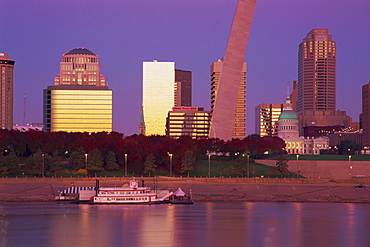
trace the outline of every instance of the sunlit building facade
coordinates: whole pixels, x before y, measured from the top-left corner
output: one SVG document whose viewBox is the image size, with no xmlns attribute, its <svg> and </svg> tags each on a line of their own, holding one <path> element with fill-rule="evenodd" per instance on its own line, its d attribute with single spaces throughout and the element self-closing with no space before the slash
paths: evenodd
<svg viewBox="0 0 370 247">
<path fill-rule="evenodd" d="M 261 137 L 266 136 L 277 136 L 278 134 L 278 119 L 285 106 L 285 104 L 261 104 L 255 107 L 255 133 L 261 136 Z"/>
<path fill-rule="evenodd" d="M 10 130 L 13 126 L 13 110 L 14 78 L 14 69 L 15 61 L 9 59 L 9 55 L 6 53 L 0 53 L 0 129 L 6 129 Z"/>
<path fill-rule="evenodd" d="M 78 47 L 69 51 L 62 55 L 62 61 L 60 64 L 60 74 L 57 75 L 54 80 L 54 86 L 82 85 L 99 86 L 107 86 L 106 80 L 102 74 L 100 74 L 100 66 L 99 62 L 98 55 L 91 51 L 87 49 L 82 47 Z"/>
<path fill-rule="evenodd" d="M 236 105 L 234 112 L 232 134 L 232 139 L 241 139 L 245 138 L 246 134 L 246 64 L 244 61 L 242 70 L 240 74 L 239 84 L 237 96 Z M 210 94 L 211 92 L 210 101 L 211 105 L 210 107 L 212 116 L 216 102 L 216 98 L 218 91 L 220 77 L 222 69 L 222 62 L 220 59 L 216 62 L 212 63 L 210 68 L 211 80 L 211 87 Z M 209 133 L 209 137 L 217 137 L 217 130 L 214 128 L 215 133 Z"/>
<path fill-rule="evenodd" d="M 210 111 L 204 111 L 204 107 L 173 107 L 172 111 L 169 111 L 168 114 L 166 126 L 166 136 L 174 138 L 178 138 L 182 136 L 188 136 L 194 138 L 208 138 L 209 127 L 210 121 Z"/>
<path fill-rule="evenodd" d="M 108 88 L 104 76 L 100 74 L 100 67 L 97 55 L 91 51 L 85 48 L 79 47 L 69 51 L 62 56 L 62 61 L 60 64 L 60 73 L 55 77 L 54 86 L 49 86 L 43 93 L 43 105 L 44 109 L 43 116 L 44 131 L 88 132 L 100 132 L 104 131 L 108 132 L 112 132 L 112 90 Z"/>
<path fill-rule="evenodd" d="M 169 111 L 171 111 L 174 106 L 175 96 L 175 62 L 159 62 L 156 60 L 149 62 L 143 62 L 143 113 L 145 125 L 145 135 L 165 135 L 166 131 L 166 119 Z"/>
<path fill-rule="evenodd" d="M 112 132 L 112 91 L 106 87 L 84 86 L 50 86 L 44 90 L 44 131 L 87 132 L 100 132 L 104 131 L 108 132 Z"/>
</svg>

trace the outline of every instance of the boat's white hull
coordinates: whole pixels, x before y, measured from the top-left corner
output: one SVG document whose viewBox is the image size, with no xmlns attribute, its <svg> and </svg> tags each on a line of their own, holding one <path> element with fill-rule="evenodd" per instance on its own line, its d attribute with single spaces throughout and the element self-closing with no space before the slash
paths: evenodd
<svg viewBox="0 0 370 247">
<path fill-rule="evenodd" d="M 97 196 L 93 197 L 92 203 L 101 204 L 138 204 L 155 202 L 156 201 L 155 196 L 147 196 L 143 195 L 139 197 L 126 197 L 122 196 L 122 197 L 119 196 L 113 197 Z"/>
</svg>

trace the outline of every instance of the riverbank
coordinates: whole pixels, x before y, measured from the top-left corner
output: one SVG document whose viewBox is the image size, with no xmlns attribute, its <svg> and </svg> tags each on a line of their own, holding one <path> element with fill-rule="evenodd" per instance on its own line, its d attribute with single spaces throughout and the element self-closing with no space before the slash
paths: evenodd
<svg viewBox="0 0 370 247">
<path fill-rule="evenodd" d="M 175 191 L 180 186 L 186 193 L 191 191 L 194 202 L 215 202 L 219 201 L 226 202 L 315 202 L 370 203 L 370 186 L 366 186 L 362 188 L 357 188 L 358 181 L 340 181 L 297 179 L 256 179 L 200 178 L 170 178 L 163 177 L 159 178 L 138 178 L 138 180 L 145 180 L 144 183 L 148 186 L 160 188 L 168 188 Z M 73 186 L 95 186 L 96 180 L 93 178 L 0 178 L 0 202 L 54 202 L 54 197 L 60 191 Z M 129 182 L 131 178 L 99 178 L 100 183 L 105 186 L 122 186 L 123 183 Z"/>
</svg>

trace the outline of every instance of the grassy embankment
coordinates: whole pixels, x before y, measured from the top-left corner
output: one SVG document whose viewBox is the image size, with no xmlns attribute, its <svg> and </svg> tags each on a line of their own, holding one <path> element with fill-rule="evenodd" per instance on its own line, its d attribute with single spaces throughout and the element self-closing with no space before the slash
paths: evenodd
<svg viewBox="0 0 370 247">
<path fill-rule="evenodd" d="M 218 177 L 222 176 L 227 177 L 240 177 L 243 175 L 237 174 L 235 170 L 237 165 L 235 160 L 233 160 L 229 157 L 224 157 L 212 156 L 210 162 L 211 177 Z M 249 167 L 249 177 L 296 177 L 296 174 L 291 173 L 287 174 L 280 174 L 275 167 L 263 165 L 258 163 L 258 160 L 251 160 Z M 195 160 L 194 171 L 190 172 L 191 177 L 208 177 L 208 156 L 204 155 Z M 320 160 L 341 161 L 345 161 L 349 159 L 349 155 L 299 155 L 299 160 Z M 98 176 L 116 177 L 120 177 L 124 176 L 124 169 L 119 169 L 121 170 L 110 172 L 112 171 L 105 171 L 99 172 Z M 370 161 L 370 155 L 351 155 L 351 161 Z M 158 169 L 156 176 L 168 176 L 168 170 Z M 296 160 L 296 155 L 288 155 L 285 157 L 289 160 Z M 129 173 L 130 175 L 139 176 L 148 176 L 148 174 L 133 174 Z M 64 176 L 82 176 L 84 175 L 72 174 L 65 174 Z M 181 176 L 175 172 L 174 172 L 174 176 Z M 188 176 L 185 172 L 182 176 Z M 276 159 L 276 157 L 270 159 Z M 57 175 L 62 177 L 63 175 Z"/>
<path fill-rule="evenodd" d="M 212 156 L 210 162 L 211 177 L 218 177 L 222 176 L 227 177 L 236 177 L 241 175 L 236 175 L 235 169 L 237 165 L 235 160 L 233 160 L 229 157 L 222 157 Z M 296 174 L 292 173 L 288 174 L 282 174 L 278 173 L 276 167 L 267 166 L 262 164 L 258 164 L 258 160 L 251 160 L 250 164 L 250 171 L 249 176 L 252 177 L 296 177 Z M 204 177 L 208 176 L 208 156 L 205 155 L 198 158 L 194 166 L 194 170 L 190 174 L 191 177 Z M 343 160 L 348 160 L 348 155 L 300 155 L 299 160 Z M 351 158 L 354 161 L 370 161 L 370 156 L 360 155 L 352 155 Z M 123 171 L 117 171 L 113 173 L 106 171 L 101 173 L 102 176 L 123 176 Z M 168 176 L 168 171 L 159 170 L 156 175 L 161 176 Z M 296 155 L 288 155 L 285 157 L 289 160 L 296 160 Z M 187 176 L 186 173 L 181 176 Z M 272 158 L 272 159 L 276 160 L 276 157 Z M 145 173 L 144 176 L 148 176 Z"/>
</svg>

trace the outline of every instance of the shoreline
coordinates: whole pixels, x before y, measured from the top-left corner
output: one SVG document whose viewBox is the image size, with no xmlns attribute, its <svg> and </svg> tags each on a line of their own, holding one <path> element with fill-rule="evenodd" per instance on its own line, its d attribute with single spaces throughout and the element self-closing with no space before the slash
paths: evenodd
<svg viewBox="0 0 370 247">
<path fill-rule="evenodd" d="M 172 178 L 137 178 L 144 180 L 147 186 L 170 189 L 174 191 L 179 187 L 187 193 L 192 192 L 192 197 L 194 202 L 298 202 L 345 203 L 370 203 L 370 185 L 363 188 L 356 188 L 357 181 L 347 181 L 347 183 L 340 183 L 327 180 L 316 181 L 305 179 L 273 179 L 269 180 L 253 179 L 218 179 Z M 58 192 L 69 187 L 91 186 L 95 186 L 96 179 L 89 178 L 27 178 L 12 178 L 0 179 L 0 203 L 58 203 L 54 199 Z M 131 178 L 99 178 L 101 184 L 105 186 L 121 186 L 131 180 Z"/>
</svg>

